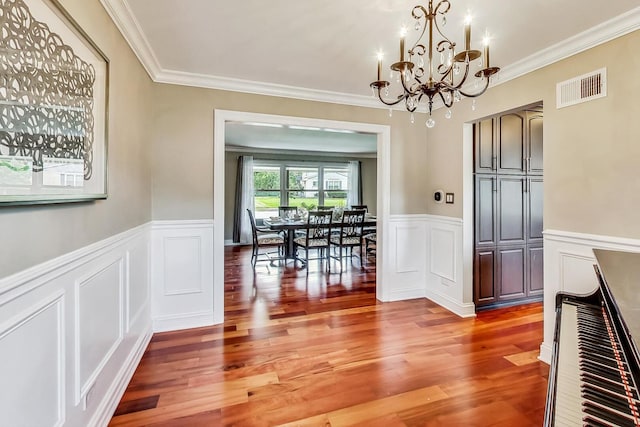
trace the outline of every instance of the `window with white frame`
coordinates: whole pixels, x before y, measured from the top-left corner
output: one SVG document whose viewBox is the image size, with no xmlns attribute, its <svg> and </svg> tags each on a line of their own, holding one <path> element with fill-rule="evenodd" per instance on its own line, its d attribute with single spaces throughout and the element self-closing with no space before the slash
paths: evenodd
<svg viewBox="0 0 640 427">
<path fill-rule="evenodd" d="M 271 216 L 278 216 L 278 206 L 295 206 L 309 210 L 315 209 L 320 205 L 328 206 L 345 207 L 347 203 L 347 192 L 349 176 L 349 171 L 347 163 L 295 162 L 259 160 L 255 158 L 254 163 L 255 213 L 257 218 L 267 218 Z"/>
</svg>

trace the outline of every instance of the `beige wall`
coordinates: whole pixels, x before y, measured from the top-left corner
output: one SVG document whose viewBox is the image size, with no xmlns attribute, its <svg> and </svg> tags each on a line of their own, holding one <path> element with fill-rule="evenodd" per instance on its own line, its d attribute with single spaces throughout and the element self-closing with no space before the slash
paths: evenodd
<svg viewBox="0 0 640 427">
<path fill-rule="evenodd" d="M 407 112 L 397 112 L 390 118 L 387 110 L 364 108 L 282 98 L 162 84 L 156 84 L 154 88 L 153 167 L 153 218 L 157 220 L 192 219 L 213 219 L 213 125 L 214 109 L 219 109 L 299 117 L 391 125 L 391 194 L 385 196 L 390 198 L 392 214 L 416 214 L 426 212 L 426 200 L 424 164 L 426 154 L 426 126 L 418 120 L 412 126 Z"/>
<path fill-rule="evenodd" d="M 340 162 L 345 162 L 353 160 L 361 160 L 361 168 L 363 196 L 362 204 L 367 204 L 369 213 L 376 214 L 377 168 L 377 160 L 373 158 L 331 157 L 323 156 L 306 156 L 286 154 L 254 154 L 254 159 L 284 160 L 299 161 Z M 233 225 L 235 205 L 236 180 L 237 168 L 237 158 L 245 153 L 226 151 L 225 160 L 225 240 L 232 240 L 233 234 Z"/>
<path fill-rule="evenodd" d="M 387 110 L 364 108 L 162 84 L 154 85 L 154 152 L 153 219 L 203 219 L 213 217 L 213 109 L 218 109 L 391 125 L 391 214 L 431 214 L 462 218 L 462 125 L 483 117 L 540 101 L 544 101 L 545 228 L 615 236 L 640 237 L 640 222 L 636 219 L 640 206 L 640 175 L 637 171 L 640 157 L 640 127 L 632 125 L 640 114 L 640 80 L 633 77 L 640 68 L 639 56 L 628 54 L 640 48 L 640 32 L 636 32 L 492 88 L 476 101 L 477 108 L 472 112 L 470 99 L 455 105 L 453 119 L 444 119 L 444 108 L 434 112 L 437 126 L 428 132 L 424 125 L 425 117 L 421 114 L 412 125 L 406 112 L 397 112 L 390 118 Z M 609 86 L 606 98 L 558 110 L 555 106 L 555 83 L 607 66 Z M 456 193 L 456 204 L 434 204 L 431 195 L 436 188 Z"/>
<path fill-rule="evenodd" d="M 637 124 L 640 113 L 640 79 L 636 78 L 640 70 L 640 57 L 631 53 L 640 50 L 640 30 L 491 89 L 476 101 L 476 111 L 470 110 L 471 100 L 466 100 L 455 106 L 453 119 L 444 119 L 444 109 L 439 110 L 434 116 L 437 122 L 436 127 L 427 132 L 426 181 L 431 187 L 441 187 L 462 195 L 462 123 L 539 101 L 544 101 L 544 171 L 545 187 L 544 228 L 592 234 L 640 238 L 640 128 Z M 556 109 L 555 92 L 556 83 L 602 68 L 607 67 L 608 97 L 561 109 Z M 462 217 L 462 202 L 451 205 L 437 205 L 429 198 L 427 213 Z"/>
<path fill-rule="evenodd" d="M 0 259 L 0 278 L 150 221 L 151 184 L 148 149 L 149 145 L 149 119 L 148 108 L 151 102 L 151 81 L 107 14 L 97 0 L 61 0 L 63 4 L 110 60 L 109 126 L 108 159 L 108 184 L 109 196 L 107 200 L 88 203 L 75 203 L 56 206 L 14 207 L 0 207 L 0 228 L 1 232 Z"/>
</svg>

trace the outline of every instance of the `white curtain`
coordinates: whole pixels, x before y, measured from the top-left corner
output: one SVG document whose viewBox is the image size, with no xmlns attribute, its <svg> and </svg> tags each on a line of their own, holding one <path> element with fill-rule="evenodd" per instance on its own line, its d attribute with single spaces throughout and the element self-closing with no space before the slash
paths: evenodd
<svg viewBox="0 0 640 427">
<path fill-rule="evenodd" d="M 248 244 L 252 244 L 252 231 L 247 209 L 249 209 L 253 212 L 255 217 L 254 195 L 253 156 L 243 156 L 242 184 L 241 193 L 242 191 L 241 207 L 242 217 L 241 226 L 240 243 Z"/>
<path fill-rule="evenodd" d="M 350 161 L 348 167 L 349 174 L 347 194 L 347 206 L 359 205 L 361 204 L 360 197 L 360 161 Z"/>
</svg>

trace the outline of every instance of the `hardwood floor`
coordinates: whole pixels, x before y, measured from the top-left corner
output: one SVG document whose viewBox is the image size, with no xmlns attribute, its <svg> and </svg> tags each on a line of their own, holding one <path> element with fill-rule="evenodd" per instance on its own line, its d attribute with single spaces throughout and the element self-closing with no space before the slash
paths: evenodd
<svg viewBox="0 0 640 427">
<path fill-rule="evenodd" d="M 380 304 L 375 298 L 375 266 L 346 268 L 344 273 L 327 273 L 313 260 L 309 276 L 304 270 L 258 266 L 254 275 L 249 263 L 250 251 L 232 246 L 225 250 L 225 324 L 216 326 L 155 335 L 114 415 L 110 426 L 354 426 L 541 426 L 543 417 L 548 366 L 536 359 L 542 338 L 542 304 L 536 304 L 483 312 L 473 319 L 463 319 L 425 299 Z"/>
</svg>

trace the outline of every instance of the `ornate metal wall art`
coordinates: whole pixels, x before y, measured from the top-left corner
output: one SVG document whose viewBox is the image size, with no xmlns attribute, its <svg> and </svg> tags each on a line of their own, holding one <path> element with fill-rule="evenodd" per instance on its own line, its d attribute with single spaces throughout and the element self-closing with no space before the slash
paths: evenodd
<svg viewBox="0 0 640 427">
<path fill-rule="evenodd" d="M 106 197 L 106 150 L 107 60 L 69 16 L 58 4 L 47 0 L 0 0 L 0 203 L 45 203 L 82 200 Z"/>
</svg>

